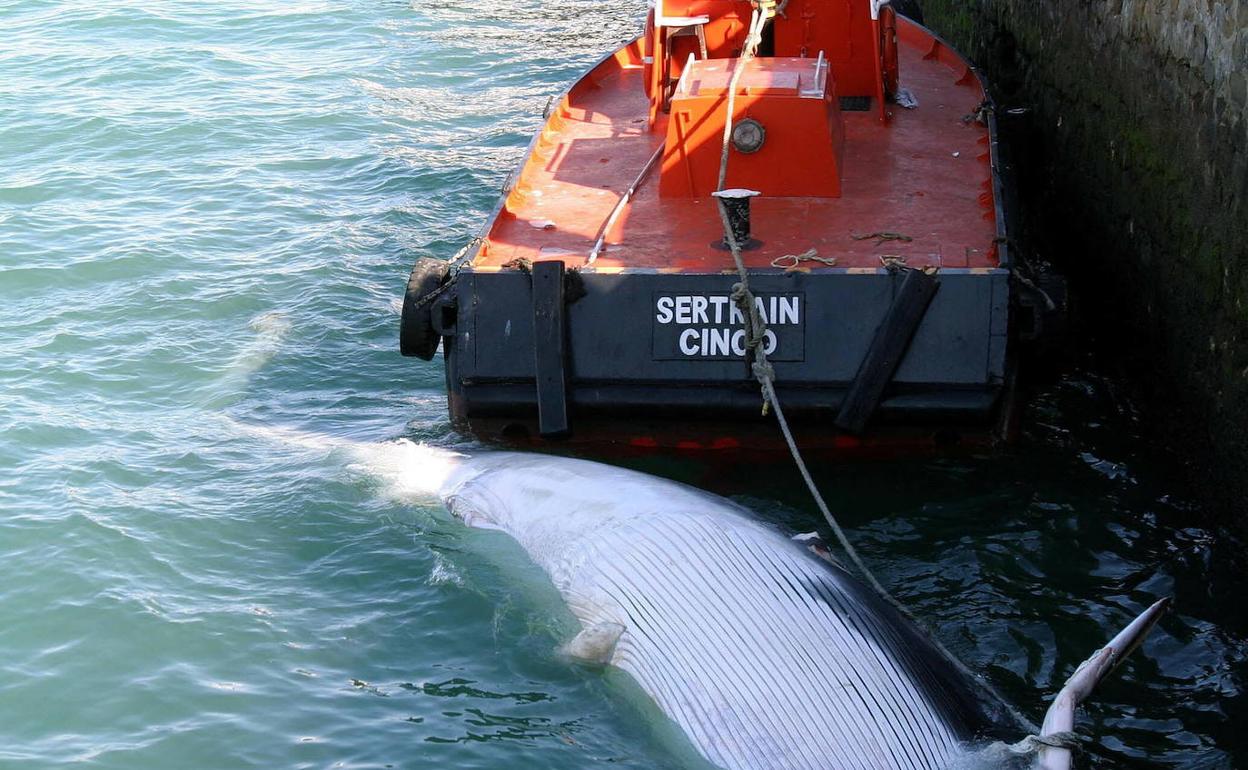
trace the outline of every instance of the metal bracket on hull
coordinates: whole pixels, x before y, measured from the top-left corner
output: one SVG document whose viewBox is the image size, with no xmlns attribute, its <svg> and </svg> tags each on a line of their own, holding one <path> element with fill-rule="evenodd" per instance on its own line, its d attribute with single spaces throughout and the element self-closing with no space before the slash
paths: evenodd
<svg viewBox="0 0 1248 770">
<path fill-rule="evenodd" d="M 885 389 L 895 374 L 939 286 L 936 277 L 918 269 L 904 269 L 901 285 L 884 319 L 879 326 L 846 396 L 836 420 L 837 427 L 852 434 L 861 433 L 879 405 Z"/>
<path fill-rule="evenodd" d="M 534 352 L 535 378 L 540 434 L 543 438 L 561 438 L 571 433 L 567 406 L 566 345 L 565 266 L 563 261 L 536 261 L 531 270 L 534 329 Z"/>
</svg>

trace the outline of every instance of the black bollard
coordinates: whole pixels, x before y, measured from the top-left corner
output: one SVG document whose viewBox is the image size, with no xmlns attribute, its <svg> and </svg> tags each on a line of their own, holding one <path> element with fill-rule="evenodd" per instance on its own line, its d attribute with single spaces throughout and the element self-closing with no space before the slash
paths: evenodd
<svg viewBox="0 0 1248 770">
<path fill-rule="evenodd" d="M 761 194 L 757 191 L 735 188 L 716 192 L 712 195 L 720 200 L 724 206 L 732 234 L 740 249 L 749 250 L 761 246 L 761 241 L 751 238 L 750 203 L 751 198 Z M 723 250 L 731 250 L 726 235 L 724 238 L 711 244 L 715 248 Z"/>
</svg>

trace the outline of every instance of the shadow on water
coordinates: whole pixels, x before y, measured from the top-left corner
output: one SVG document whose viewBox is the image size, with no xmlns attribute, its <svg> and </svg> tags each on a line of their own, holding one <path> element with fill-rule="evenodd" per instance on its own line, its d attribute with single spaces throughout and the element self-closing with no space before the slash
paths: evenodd
<svg viewBox="0 0 1248 770">
<path fill-rule="evenodd" d="M 814 471 L 824 496 L 877 576 L 953 652 L 1038 723 L 1054 694 L 1079 664 L 1146 605 L 1163 595 L 1173 595 L 1175 604 L 1140 651 L 1102 685 L 1076 724 L 1085 741 L 1085 767 L 1239 767 L 1248 761 L 1248 740 L 1237 727 L 1248 718 L 1248 617 L 1241 607 L 1246 588 L 1242 540 L 1213 524 L 1191 497 L 1180 462 L 1134 406 L 1132 385 L 1099 373 L 1100 358 L 1081 352 L 1066 373 L 1032 388 L 1019 444 L 998 454 L 914 461 L 824 464 Z M 676 463 L 641 458 L 627 464 L 712 489 L 734 498 L 791 532 L 825 528 L 797 473 L 783 464 L 750 471 L 684 459 Z"/>
</svg>

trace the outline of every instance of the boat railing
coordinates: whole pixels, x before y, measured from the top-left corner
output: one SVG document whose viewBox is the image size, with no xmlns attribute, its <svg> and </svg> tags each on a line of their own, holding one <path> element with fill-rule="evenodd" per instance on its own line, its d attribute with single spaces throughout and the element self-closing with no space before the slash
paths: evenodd
<svg viewBox="0 0 1248 770">
<path fill-rule="evenodd" d="M 824 97 L 828 64 L 824 51 L 820 49 L 815 64 L 813 81 L 809 87 L 801 90 L 799 95 L 803 97 Z"/>
</svg>

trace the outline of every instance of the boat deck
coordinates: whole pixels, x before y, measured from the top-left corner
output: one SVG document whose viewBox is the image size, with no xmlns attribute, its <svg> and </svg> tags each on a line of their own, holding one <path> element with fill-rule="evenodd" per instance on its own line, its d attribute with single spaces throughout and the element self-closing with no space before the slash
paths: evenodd
<svg viewBox="0 0 1248 770">
<path fill-rule="evenodd" d="M 820 257 L 833 257 L 838 268 L 878 268 L 884 256 L 901 256 L 911 267 L 990 268 L 999 266 L 988 127 L 972 118 L 985 96 L 979 81 L 959 56 L 920 27 L 901 19 L 898 32 L 901 84 L 915 95 L 919 106 L 911 111 L 890 103 L 892 119 L 883 126 L 875 113 L 844 110 L 845 143 L 841 198 L 759 197 L 752 202 L 753 234 L 763 245 L 744 254 L 748 266 L 765 269 L 778 257 L 816 249 Z M 473 267 L 495 270 L 516 260 L 563 259 L 569 268 L 583 266 L 602 226 L 621 197 L 664 139 L 666 115 L 654 131 L 647 130 L 648 101 L 643 91 L 641 62 L 635 46 L 627 47 L 586 75 L 548 122 L 504 204 Z M 714 272 L 732 269 L 731 255 L 710 245 L 722 239 L 714 198 L 660 198 L 657 165 L 611 230 L 595 269 L 645 268 Z M 902 234 L 910 241 L 864 237 L 874 233 Z M 823 269 L 819 263 L 804 262 L 802 268 Z"/>
</svg>

